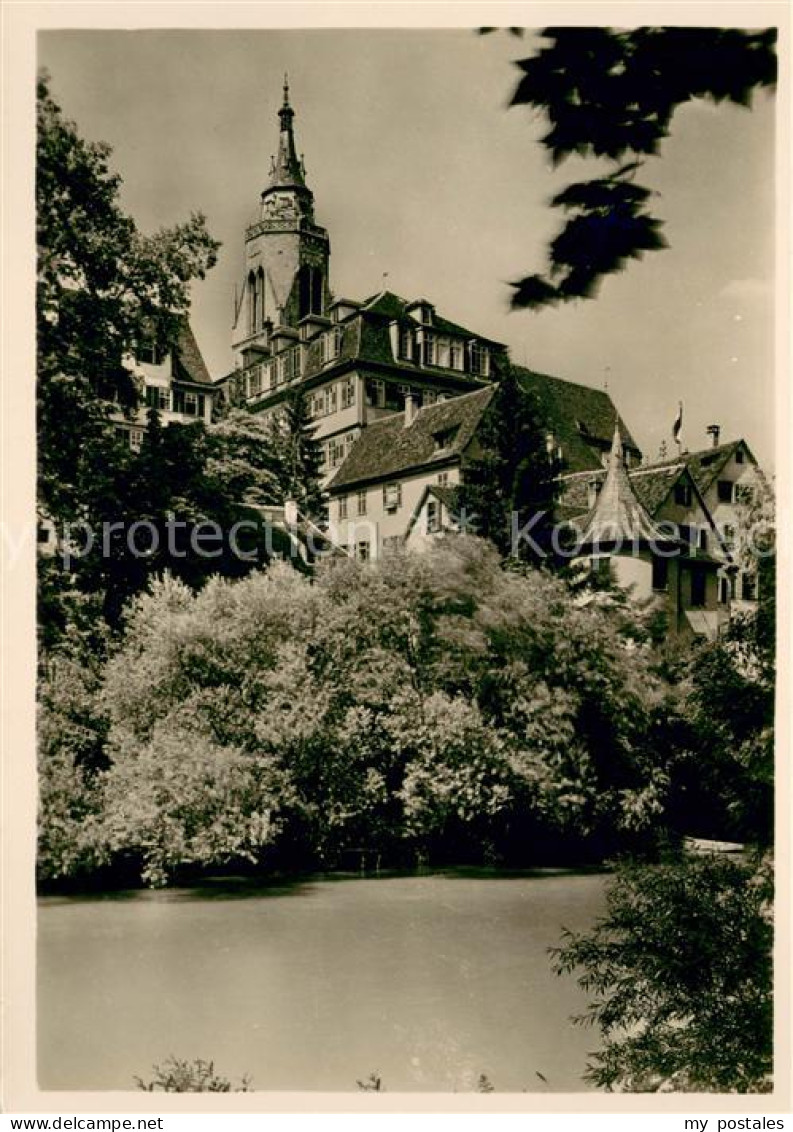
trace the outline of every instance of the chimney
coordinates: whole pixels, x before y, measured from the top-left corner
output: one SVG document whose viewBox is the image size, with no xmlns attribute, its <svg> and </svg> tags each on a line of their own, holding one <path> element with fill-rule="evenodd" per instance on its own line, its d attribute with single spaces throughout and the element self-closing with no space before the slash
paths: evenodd
<svg viewBox="0 0 793 1132">
<path fill-rule="evenodd" d="M 711 436 L 712 440 L 712 447 L 715 448 L 719 446 L 720 430 L 721 432 L 720 425 L 716 424 L 710 424 L 706 430 L 707 434 Z"/>
<path fill-rule="evenodd" d="M 411 391 L 405 395 L 404 425 L 405 429 L 411 426 L 415 418 L 419 408 L 419 400 L 417 394 Z"/>
</svg>

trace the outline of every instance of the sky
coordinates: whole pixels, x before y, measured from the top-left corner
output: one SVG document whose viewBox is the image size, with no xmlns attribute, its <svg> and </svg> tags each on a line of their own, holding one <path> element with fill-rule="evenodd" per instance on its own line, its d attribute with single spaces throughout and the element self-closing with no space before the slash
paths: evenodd
<svg viewBox="0 0 793 1132">
<path fill-rule="evenodd" d="M 211 374 L 217 378 L 232 368 L 231 327 L 234 289 L 243 276 L 245 226 L 253 219 L 276 145 L 283 74 L 289 73 L 298 152 L 303 152 L 318 221 L 331 233 L 331 287 L 336 296 L 362 299 L 387 287 L 406 298 L 427 298 L 445 317 L 508 345 L 515 363 L 608 390 L 647 458 L 656 459 L 663 441 L 674 455 L 671 432 L 680 400 L 684 406 L 683 443 L 692 451 L 709 444 L 705 426 L 720 423 L 724 440 L 743 436 L 766 468 L 774 465 L 774 98 L 766 92 L 756 93 L 752 109 L 695 102 L 678 111 L 659 157 L 651 158 L 639 180 L 659 194 L 654 203 L 670 245 L 605 280 L 596 299 L 541 312 L 510 312 L 510 281 L 545 268 L 547 244 L 561 224 L 547 202 L 563 185 L 606 167 L 572 159 L 553 169 L 539 140 L 547 127 L 538 113 L 508 105 L 519 73 L 513 61 L 531 53 L 536 37 L 478 36 L 467 29 L 154 31 L 56 31 L 39 33 L 39 61 L 51 74 L 53 96 L 87 139 L 110 142 L 113 167 L 123 176 L 122 203 L 145 233 L 185 221 L 193 210 L 205 213 L 211 233 L 223 243 L 217 267 L 193 289 L 193 326 Z"/>
</svg>

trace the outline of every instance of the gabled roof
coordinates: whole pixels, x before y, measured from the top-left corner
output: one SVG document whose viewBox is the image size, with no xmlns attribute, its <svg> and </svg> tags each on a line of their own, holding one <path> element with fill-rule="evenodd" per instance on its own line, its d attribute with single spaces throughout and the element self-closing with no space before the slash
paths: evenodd
<svg viewBox="0 0 793 1132">
<path fill-rule="evenodd" d="M 536 395 L 544 415 L 553 432 L 557 444 L 561 447 L 566 471 L 575 472 L 602 468 L 602 453 L 609 448 L 616 421 L 619 425 L 623 445 L 631 450 L 638 458 L 641 452 L 606 391 L 533 371 L 516 365 L 514 369 L 522 386 L 528 391 Z"/>
<path fill-rule="evenodd" d="M 686 452 L 664 461 L 645 466 L 647 471 L 663 471 L 684 466 L 689 470 L 700 492 L 704 495 L 718 477 L 739 448 L 743 447 L 752 463 L 757 463 L 754 457 L 743 438 L 714 447 L 708 448 L 691 453 Z"/>
<path fill-rule="evenodd" d="M 378 315 L 390 321 L 403 321 L 409 325 L 416 326 L 416 319 L 408 313 L 408 308 L 415 308 L 416 302 L 407 300 L 393 292 L 386 290 L 371 296 L 361 304 L 360 313 Z M 431 324 L 426 324 L 428 329 L 459 336 L 498 346 L 502 345 L 443 317 L 434 312 Z"/>
<path fill-rule="evenodd" d="M 442 465 L 460 457 L 471 440 L 494 393 L 494 386 L 488 387 L 419 409 L 412 423 L 405 427 L 405 413 L 394 414 L 370 424 L 364 429 L 327 489 L 331 494 L 356 484 L 396 477 L 410 470 L 435 463 Z M 435 436 L 448 435 L 448 443 L 439 449 Z"/>
<path fill-rule="evenodd" d="M 211 385 L 212 381 L 204 361 L 199 347 L 187 318 L 183 317 L 179 321 L 179 325 L 174 360 L 174 375 L 177 379 L 181 378 L 196 383 Z"/>
<path fill-rule="evenodd" d="M 409 537 L 428 499 L 432 498 L 441 503 L 452 517 L 456 519 L 459 505 L 459 487 L 432 483 L 425 486 L 415 506 L 407 526 L 404 536 L 405 540 Z"/>
<path fill-rule="evenodd" d="M 634 491 L 625 466 L 619 425 L 616 425 L 614 434 L 606 477 L 596 502 L 587 518 L 580 541 L 581 548 L 614 544 L 635 545 L 650 543 L 666 543 L 670 541 L 656 525 Z"/>
<path fill-rule="evenodd" d="M 676 483 L 684 476 L 694 483 L 693 478 L 683 462 L 662 467 L 641 467 L 628 470 L 628 475 L 633 490 L 649 514 L 654 517 L 666 500 Z M 602 482 L 606 475 L 606 469 L 602 469 L 581 473 L 562 478 L 562 494 L 560 502 L 563 509 L 562 513 L 568 517 L 586 513 L 589 507 L 589 484 Z"/>
<path fill-rule="evenodd" d="M 702 493 L 706 493 L 721 473 L 724 468 L 740 447 L 745 449 L 754 464 L 754 457 L 742 438 L 725 444 L 692 453 L 685 453 L 681 458 L 685 462 Z"/>
</svg>

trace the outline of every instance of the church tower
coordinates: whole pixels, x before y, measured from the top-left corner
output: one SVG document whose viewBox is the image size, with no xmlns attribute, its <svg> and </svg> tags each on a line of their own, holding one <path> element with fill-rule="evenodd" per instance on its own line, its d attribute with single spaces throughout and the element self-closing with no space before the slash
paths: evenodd
<svg viewBox="0 0 793 1132">
<path fill-rule="evenodd" d="M 297 154 L 294 136 L 294 111 L 290 104 L 288 80 L 285 76 L 282 105 L 278 113 L 280 124 L 277 156 L 272 159 L 268 183 L 261 194 L 258 216 L 245 232 L 245 272 L 242 286 L 236 294 L 232 343 L 243 365 L 264 359 L 299 337 L 299 325 L 305 320 L 321 324 L 327 311 L 330 296 L 328 279 L 330 246 L 327 231 L 314 222 L 313 194 L 306 184 L 304 162 Z"/>
</svg>

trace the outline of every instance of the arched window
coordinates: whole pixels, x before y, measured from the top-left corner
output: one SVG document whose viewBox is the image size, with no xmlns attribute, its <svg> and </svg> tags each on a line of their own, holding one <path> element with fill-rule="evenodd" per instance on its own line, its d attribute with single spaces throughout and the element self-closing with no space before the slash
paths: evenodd
<svg viewBox="0 0 793 1132">
<path fill-rule="evenodd" d="M 260 267 L 257 274 L 257 307 L 258 321 L 256 325 L 256 329 L 260 329 L 263 325 L 265 320 L 265 295 L 264 276 L 263 269 Z"/>
<path fill-rule="evenodd" d="M 249 333 L 254 333 L 257 328 L 258 320 L 258 292 L 256 278 L 252 271 L 248 278 L 249 329 Z"/>
<path fill-rule="evenodd" d="M 298 318 L 302 318 L 311 313 L 312 270 L 308 265 L 304 265 L 299 269 L 298 276 Z"/>
<path fill-rule="evenodd" d="M 311 309 L 312 313 L 321 315 L 323 307 L 323 272 L 318 268 L 312 272 L 311 299 Z"/>
</svg>

